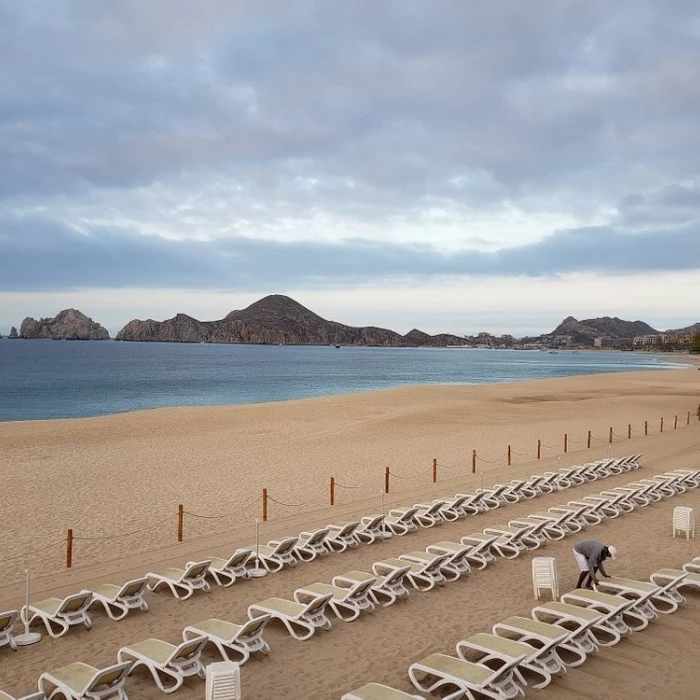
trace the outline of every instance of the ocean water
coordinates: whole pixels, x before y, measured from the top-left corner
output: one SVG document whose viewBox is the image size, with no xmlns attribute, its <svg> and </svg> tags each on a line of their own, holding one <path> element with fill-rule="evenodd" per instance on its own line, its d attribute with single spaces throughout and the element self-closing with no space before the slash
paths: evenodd
<svg viewBox="0 0 700 700">
<path fill-rule="evenodd" d="M 240 404 L 334 395 L 420 384 L 482 384 L 679 366 L 647 354 L 611 352 L 550 352 L 509 350 L 279 346 L 61 341 L 0 339 L 0 421 L 85 417 L 159 407 Z"/>
</svg>

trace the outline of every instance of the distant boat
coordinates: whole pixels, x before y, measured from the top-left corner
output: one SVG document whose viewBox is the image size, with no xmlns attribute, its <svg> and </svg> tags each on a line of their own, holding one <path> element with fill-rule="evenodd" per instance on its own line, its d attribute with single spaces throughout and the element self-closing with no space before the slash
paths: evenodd
<svg viewBox="0 0 700 700">
<path fill-rule="evenodd" d="M 342 346 L 338 345 L 333 346 L 337 349 L 338 349 Z"/>
<path fill-rule="evenodd" d="M 548 350 L 549 354 L 558 354 L 558 351 L 556 350 Z"/>
</svg>

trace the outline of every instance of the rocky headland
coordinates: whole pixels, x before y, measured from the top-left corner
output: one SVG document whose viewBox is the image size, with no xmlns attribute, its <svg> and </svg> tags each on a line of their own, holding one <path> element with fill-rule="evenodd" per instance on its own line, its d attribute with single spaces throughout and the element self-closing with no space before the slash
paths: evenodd
<svg viewBox="0 0 700 700">
<path fill-rule="evenodd" d="M 102 326 L 76 309 L 65 309 L 52 318 L 42 318 L 38 320 L 28 317 L 23 320 L 20 328 L 19 337 L 25 339 L 51 339 L 74 340 L 106 340 L 110 338 L 108 331 Z"/>
</svg>

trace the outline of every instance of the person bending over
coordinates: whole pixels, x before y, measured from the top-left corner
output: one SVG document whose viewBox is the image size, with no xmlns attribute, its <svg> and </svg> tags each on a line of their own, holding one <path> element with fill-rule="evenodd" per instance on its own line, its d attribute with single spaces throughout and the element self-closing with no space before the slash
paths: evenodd
<svg viewBox="0 0 700 700">
<path fill-rule="evenodd" d="M 603 565 L 603 561 L 608 558 L 615 560 L 617 555 L 617 551 L 615 547 L 604 544 L 595 540 L 585 540 L 576 544 L 573 549 L 573 554 L 580 573 L 576 588 L 586 587 L 591 588 L 599 583 L 596 577 L 598 570 L 603 577 L 609 577 Z"/>
</svg>

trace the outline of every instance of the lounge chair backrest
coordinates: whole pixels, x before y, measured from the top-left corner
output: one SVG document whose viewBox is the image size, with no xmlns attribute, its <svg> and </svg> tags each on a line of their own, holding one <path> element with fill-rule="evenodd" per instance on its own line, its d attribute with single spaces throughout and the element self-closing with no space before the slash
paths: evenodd
<svg viewBox="0 0 700 700">
<path fill-rule="evenodd" d="M 261 629 L 265 627 L 271 618 L 271 614 L 264 614 L 250 620 L 245 624 L 242 627 L 237 636 L 238 638 L 251 636 L 258 633 Z"/>
<path fill-rule="evenodd" d="M 188 566 L 184 574 L 183 578 L 197 578 L 205 574 L 211 565 L 211 561 L 207 560 L 206 561 L 196 562 L 191 562 Z"/>
<path fill-rule="evenodd" d="M 411 521 L 419 510 L 419 508 L 415 506 L 408 509 L 397 519 L 401 522 Z"/>
<path fill-rule="evenodd" d="M 307 604 L 306 614 L 314 614 L 325 607 L 332 598 L 332 594 L 327 594 L 314 599 Z"/>
<path fill-rule="evenodd" d="M 147 577 L 130 581 L 124 584 L 117 597 L 132 597 L 140 594 L 146 587 L 148 583 Z"/>
<path fill-rule="evenodd" d="M 406 575 L 410 570 L 410 566 L 407 566 L 394 569 L 390 572 L 384 576 L 385 583 L 393 583 L 397 581 L 401 581 Z"/>
<path fill-rule="evenodd" d="M 346 523 L 336 534 L 337 537 L 346 537 L 350 535 L 359 527 L 360 523 L 359 521 L 351 521 L 353 522 Z"/>
<path fill-rule="evenodd" d="M 382 514 L 379 514 L 371 517 L 373 518 L 364 526 L 366 530 L 371 530 L 375 529 L 380 526 L 386 516 Z"/>
<path fill-rule="evenodd" d="M 0 632 L 3 632 L 7 630 L 12 628 L 17 618 L 17 614 L 18 614 L 16 610 L 9 610 L 11 611 L 0 612 Z"/>
<path fill-rule="evenodd" d="M 61 614 L 72 613 L 80 610 L 83 608 L 88 606 L 92 599 L 93 595 L 92 591 L 81 591 L 81 592 L 67 596 L 63 601 L 56 614 Z"/>
<path fill-rule="evenodd" d="M 364 581 L 359 582 L 352 587 L 352 596 L 363 596 L 376 584 L 377 580 L 376 577 L 372 579 L 368 579 Z"/>
<path fill-rule="evenodd" d="M 295 537 L 290 537 L 279 542 L 275 549 L 275 554 L 285 554 L 290 553 L 297 544 L 299 538 Z"/>
<path fill-rule="evenodd" d="M 426 564 L 425 569 L 427 571 L 435 571 L 440 569 L 449 559 L 450 554 L 444 554 L 436 557 L 431 561 Z"/>
<path fill-rule="evenodd" d="M 325 539 L 329 532 L 328 528 L 317 530 L 318 531 L 313 532 L 306 543 L 306 546 L 311 545 L 317 545 Z"/>
<path fill-rule="evenodd" d="M 242 565 L 249 559 L 253 556 L 252 550 L 248 549 L 244 549 L 242 550 L 237 550 L 229 559 L 227 565 L 231 567 L 237 567 Z"/>
<path fill-rule="evenodd" d="M 84 693 L 103 691 L 112 688 L 119 687 L 124 681 L 132 665 L 131 661 L 130 662 L 119 663 L 101 670 L 94 675 Z"/>
<path fill-rule="evenodd" d="M 182 642 L 171 655 L 168 661 L 169 663 L 176 659 L 178 660 L 189 659 L 200 654 L 203 648 L 208 641 L 207 637 L 201 636 L 203 637 L 197 637 L 187 641 Z"/>
</svg>

